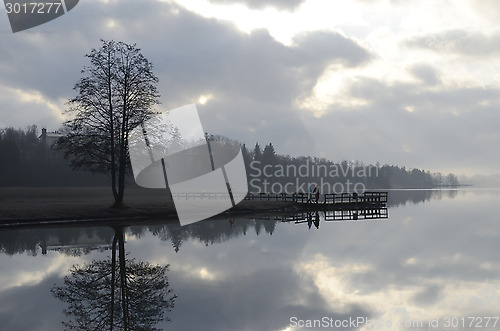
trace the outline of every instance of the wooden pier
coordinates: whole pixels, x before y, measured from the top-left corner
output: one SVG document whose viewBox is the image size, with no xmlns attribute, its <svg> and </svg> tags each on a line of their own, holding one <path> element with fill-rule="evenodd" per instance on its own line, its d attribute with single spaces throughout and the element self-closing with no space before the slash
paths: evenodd
<svg viewBox="0 0 500 331">
<path fill-rule="evenodd" d="M 362 193 L 351 193 L 329 194 L 324 194 L 319 196 L 318 202 L 316 202 L 314 194 L 300 193 L 287 194 L 285 193 L 276 194 L 272 193 L 260 193 L 258 194 L 248 193 L 244 200 L 260 200 L 273 201 L 292 202 L 314 206 L 323 205 L 334 205 L 338 206 L 347 205 L 385 206 L 388 201 L 388 192 L 366 192 Z"/>
<path fill-rule="evenodd" d="M 388 192 L 365 192 L 360 194 L 356 193 L 329 194 L 324 194 L 324 203 L 343 204 L 386 204 L 388 201 Z"/>
</svg>

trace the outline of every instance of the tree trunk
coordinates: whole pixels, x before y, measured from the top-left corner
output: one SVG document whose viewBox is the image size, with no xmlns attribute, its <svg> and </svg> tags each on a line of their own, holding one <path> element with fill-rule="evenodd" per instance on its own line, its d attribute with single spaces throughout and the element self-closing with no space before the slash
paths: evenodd
<svg viewBox="0 0 500 331">
<path fill-rule="evenodd" d="M 128 62 L 125 71 L 124 80 L 123 84 L 124 88 L 123 94 L 122 117 L 120 136 L 119 145 L 119 158 L 118 181 L 118 191 L 117 198 L 115 198 L 115 205 L 122 207 L 125 187 L 126 158 L 127 152 L 126 154 L 128 139 L 127 141 L 129 120 L 127 112 L 128 104 L 127 100 L 128 88 Z"/>
<path fill-rule="evenodd" d="M 111 269 L 112 273 L 111 284 L 111 299 L 110 326 L 110 331 L 114 330 L 113 329 L 114 321 L 115 299 L 115 295 L 116 273 L 116 249 L 118 237 L 117 238 L 118 234 L 117 229 L 113 229 L 115 230 L 115 234 L 113 238 L 112 249 L 112 260 Z"/>
<path fill-rule="evenodd" d="M 124 229 L 120 228 L 116 230 L 119 234 L 119 250 L 120 272 L 120 276 L 122 304 L 123 320 L 124 331 L 128 331 L 128 295 L 126 275 L 126 270 L 124 240 L 124 235 L 123 230 Z"/>
<path fill-rule="evenodd" d="M 115 138 L 114 115 L 112 95 L 111 67 L 111 54 L 108 53 L 108 64 L 107 81 L 109 110 L 110 138 L 111 167 L 111 182 L 112 190 L 115 201 L 114 207 L 122 203 L 118 201 L 118 193 L 116 187 L 116 163 Z"/>
</svg>

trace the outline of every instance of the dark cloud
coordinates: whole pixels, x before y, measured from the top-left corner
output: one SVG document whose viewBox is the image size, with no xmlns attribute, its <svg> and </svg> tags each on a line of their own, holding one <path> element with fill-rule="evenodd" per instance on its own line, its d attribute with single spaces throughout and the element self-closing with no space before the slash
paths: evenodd
<svg viewBox="0 0 500 331">
<path fill-rule="evenodd" d="M 218 132 L 251 144 L 258 140 L 265 143 L 272 142 L 288 154 L 292 150 L 311 150 L 311 141 L 308 137 L 298 110 L 294 104 L 296 99 L 309 93 L 328 64 L 337 61 L 351 66 L 360 65 L 370 58 L 369 53 L 353 41 L 334 33 L 317 32 L 299 36 L 294 47 L 287 47 L 275 41 L 266 30 L 258 30 L 248 35 L 213 20 L 206 20 L 192 14 L 182 11 L 175 16 L 170 17 L 168 26 L 164 30 L 173 32 L 164 34 L 162 44 L 152 44 L 150 50 L 153 62 L 160 73 L 160 78 L 166 109 L 196 100 L 199 95 L 210 93 L 214 95 L 214 99 L 205 106 L 199 106 L 207 131 Z M 300 135 L 292 134 L 300 131 Z"/>
<path fill-rule="evenodd" d="M 497 56 L 500 52 L 500 33 L 486 34 L 479 31 L 472 31 L 461 29 L 455 29 L 438 33 L 409 38 L 405 43 L 408 47 L 426 49 L 431 51 L 448 53 L 473 57 L 480 57 Z"/>
<path fill-rule="evenodd" d="M 439 72 L 432 66 L 424 63 L 420 63 L 415 65 L 410 68 L 410 72 L 418 79 L 423 83 L 427 85 L 435 85 L 439 83 L 440 83 Z"/>
<path fill-rule="evenodd" d="M 278 9 L 282 9 L 292 11 L 302 4 L 306 0 L 270 0 L 272 1 L 266 0 L 209 0 L 210 2 L 218 4 L 229 4 L 242 3 L 246 5 L 250 8 L 257 9 L 268 7 L 274 7 Z"/>
<path fill-rule="evenodd" d="M 496 124 L 500 119 L 500 115 L 496 110 L 500 102 L 498 95 L 500 91 L 495 88 L 480 88 L 452 87 L 435 90 L 425 84 L 400 82 L 384 83 L 372 78 L 357 77 L 357 81 L 346 87 L 349 97 L 369 101 L 366 105 L 351 108 L 336 106 L 331 108 L 331 112 L 318 119 L 312 119 L 307 123 L 316 130 L 315 141 L 328 141 L 328 147 L 337 154 L 339 159 L 353 159 L 402 165 L 427 169 L 439 169 L 446 167 L 459 169 L 472 168 L 481 169 L 490 167 L 499 162 L 500 148 L 496 142 L 500 137 Z M 343 139 L 330 139 L 332 131 L 339 137 L 348 137 L 350 144 L 345 144 Z M 326 150 L 326 143 L 320 149 Z"/>
<path fill-rule="evenodd" d="M 154 71 L 160 78 L 159 90 L 162 96 L 162 108 L 168 110 L 197 100 L 200 95 L 211 94 L 215 97 L 205 106 L 199 106 L 207 131 L 221 133 L 251 144 L 257 140 L 274 143 L 284 152 L 304 150 L 313 151 L 312 144 L 303 125 L 300 111 L 295 104 L 296 99 L 309 94 L 328 64 L 338 62 L 350 67 L 361 65 L 371 58 L 370 53 L 353 40 L 336 33 L 319 31 L 297 36 L 294 46 L 288 47 L 274 40 L 266 30 L 257 30 L 249 34 L 243 33 L 230 24 L 198 16 L 174 4 L 145 1 L 139 3 L 132 1 L 120 2 L 90 2 L 82 3 L 70 13 L 44 28 L 50 29 L 50 33 L 35 32 L 5 36 L 3 41 L 6 57 L 0 69 L 3 84 L 21 89 L 40 91 L 45 96 L 53 100 L 59 98 L 68 99 L 74 95 L 72 88 L 80 76 L 80 71 L 87 63 L 84 54 L 100 44 L 99 39 L 113 39 L 137 44 L 145 56 L 154 64 Z"/>
<path fill-rule="evenodd" d="M 321 63 L 330 62 L 335 59 L 348 66 L 357 66 L 369 60 L 371 56 L 366 50 L 361 48 L 358 44 L 347 38 L 336 33 L 324 31 L 316 31 L 312 32 L 303 33 L 295 37 L 294 40 L 297 43 L 299 51 L 312 63 Z"/>
<path fill-rule="evenodd" d="M 154 65 L 154 71 L 160 79 L 161 108 L 167 110 L 197 101 L 200 95 L 214 95 L 207 104 L 198 106 L 206 130 L 232 137 L 248 144 L 273 142 L 279 153 L 295 155 L 319 155 L 334 159 L 359 159 L 368 162 L 396 163 L 413 167 L 438 168 L 456 166 L 483 166 L 496 164 L 498 130 L 493 127 L 498 116 L 494 108 L 499 105 L 496 88 L 441 87 L 440 71 L 424 61 L 408 69 L 421 83 L 387 82 L 377 78 L 356 77 L 355 81 L 343 86 L 349 98 L 366 100 L 363 106 L 334 105 L 319 119 L 298 107 L 297 101 L 309 96 L 327 66 L 336 62 L 345 67 L 361 67 L 377 57 L 353 39 L 333 32 L 315 31 L 294 36 L 292 47 L 276 42 L 267 30 L 256 30 L 247 35 L 228 22 L 204 18 L 172 3 L 149 1 L 111 1 L 105 2 L 82 2 L 69 13 L 37 28 L 16 34 L 1 34 L 0 85 L 22 91 L 39 91 L 46 100 L 56 104 L 74 96 L 73 86 L 80 77 L 80 71 L 87 62 L 83 54 L 100 45 L 99 39 L 113 39 L 136 44 Z M 500 49 L 500 35 L 463 30 L 451 30 L 439 34 L 420 36 L 406 40 L 407 47 L 477 57 L 497 54 Z M 56 130 L 61 124 L 53 111 L 36 102 L 23 102 L 9 99 L 10 95 L 3 95 L 2 124 L 23 127 L 33 123 Z M 408 113 L 405 108 L 414 107 L 415 113 Z M 348 144 L 341 142 L 348 136 Z"/>
</svg>

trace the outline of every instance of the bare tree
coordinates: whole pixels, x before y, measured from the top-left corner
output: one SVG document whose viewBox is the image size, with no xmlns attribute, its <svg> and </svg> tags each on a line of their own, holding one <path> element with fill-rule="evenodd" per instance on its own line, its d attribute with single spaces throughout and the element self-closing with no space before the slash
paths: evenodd
<svg viewBox="0 0 500 331">
<path fill-rule="evenodd" d="M 70 157 L 73 168 L 105 173 L 110 175 L 112 190 L 115 201 L 114 206 L 121 206 L 123 202 L 126 172 L 129 168 L 128 146 L 129 134 L 131 130 L 151 117 L 153 113 L 151 108 L 159 103 L 159 95 L 157 89 L 158 78 L 152 73 L 152 65 L 142 54 L 135 44 L 131 45 L 121 42 L 102 40 L 102 46 L 98 49 L 93 49 L 86 57 L 90 59 L 90 66 L 86 66 L 82 71 L 83 76 L 74 87 L 79 94 L 68 102 L 71 107 L 67 112 L 75 117 L 65 122 L 64 128 L 66 135 L 59 141 L 59 147 L 65 150 L 66 157 Z"/>
</svg>

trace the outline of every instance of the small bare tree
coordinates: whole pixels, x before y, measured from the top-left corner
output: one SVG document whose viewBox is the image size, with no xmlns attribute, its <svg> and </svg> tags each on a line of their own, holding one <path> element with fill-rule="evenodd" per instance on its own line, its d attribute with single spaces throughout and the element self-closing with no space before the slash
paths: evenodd
<svg viewBox="0 0 500 331">
<path fill-rule="evenodd" d="M 152 108 L 159 103 L 159 94 L 157 90 L 158 78 L 152 73 L 152 65 L 142 54 L 135 44 L 131 45 L 121 42 L 102 40 L 102 46 L 98 49 L 93 49 L 86 57 L 90 59 L 90 66 L 86 66 L 82 71 L 83 76 L 74 87 L 79 94 L 68 102 L 71 107 L 67 112 L 74 117 L 63 124 L 66 133 L 59 143 L 59 147 L 65 151 L 66 157 L 70 157 L 73 168 L 109 174 L 115 202 L 114 206 L 122 206 L 124 196 L 126 172 L 129 168 L 128 141 L 130 131 L 151 117 L 153 113 Z"/>
</svg>

